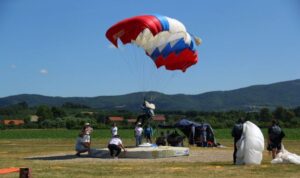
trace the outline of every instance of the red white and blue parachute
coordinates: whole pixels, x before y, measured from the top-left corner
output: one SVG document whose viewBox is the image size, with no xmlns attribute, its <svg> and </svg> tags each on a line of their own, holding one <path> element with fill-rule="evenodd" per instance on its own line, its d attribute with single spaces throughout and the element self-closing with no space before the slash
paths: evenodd
<svg viewBox="0 0 300 178">
<path fill-rule="evenodd" d="M 108 29 L 106 33 L 106 37 L 117 47 L 119 38 L 122 42 L 124 44 L 132 43 L 138 46 L 143 48 L 148 56 L 152 58 L 157 67 L 165 66 L 166 69 L 171 70 L 181 70 L 185 72 L 187 68 L 197 63 L 198 59 L 198 55 L 195 47 L 195 43 L 183 24 L 175 19 L 164 16 L 158 15 L 144 15 L 140 16 L 137 16 L 130 18 L 125 19 L 117 23 Z"/>
</svg>

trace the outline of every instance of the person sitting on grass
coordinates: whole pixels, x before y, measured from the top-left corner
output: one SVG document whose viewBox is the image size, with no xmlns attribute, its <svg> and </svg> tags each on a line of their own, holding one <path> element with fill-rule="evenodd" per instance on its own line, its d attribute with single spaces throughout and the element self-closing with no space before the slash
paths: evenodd
<svg viewBox="0 0 300 178">
<path fill-rule="evenodd" d="M 159 136 L 156 140 L 156 145 L 159 146 L 166 146 L 166 138 L 163 131 L 162 130 L 160 137 Z"/>
<path fill-rule="evenodd" d="M 119 135 L 114 135 L 111 139 L 108 144 L 108 148 L 110 152 L 110 156 L 115 159 L 118 159 L 119 154 L 121 153 L 121 149 L 125 150 L 123 151 L 126 152 L 126 150 L 122 143 L 121 139 L 120 139 Z"/>
<path fill-rule="evenodd" d="M 80 156 L 81 152 L 82 153 L 88 152 L 88 155 L 91 155 L 91 151 L 90 147 L 91 145 L 90 132 L 88 131 L 84 131 L 86 132 L 81 131 L 77 138 L 77 139 L 75 147 L 76 152 L 76 156 Z"/>
</svg>

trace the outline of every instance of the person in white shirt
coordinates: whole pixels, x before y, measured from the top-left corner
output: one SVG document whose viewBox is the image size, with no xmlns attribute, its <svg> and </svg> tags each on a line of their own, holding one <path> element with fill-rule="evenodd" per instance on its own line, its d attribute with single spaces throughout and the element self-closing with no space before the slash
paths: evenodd
<svg viewBox="0 0 300 178">
<path fill-rule="evenodd" d="M 136 127 L 135 128 L 135 134 L 136 142 L 136 146 L 140 145 L 142 143 L 142 139 L 143 129 L 141 123 L 138 123 Z"/>
<path fill-rule="evenodd" d="M 114 135 L 111 139 L 108 144 L 108 148 L 110 152 L 111 157 L 115 158 L 116 159 L 117 159 L 121 151 L 122 148 L 124 151 L 125 153 L 126 151 L 125 147 L 124 147 L 122 142 L 119 136 L 120 135 Z"/>
<path fill-rule="evenodd" d="M 118 135 L 118 129 L 115 122 L 114 124 L 113 122 L 113 125 L 111 129 L 112 136 Z"/>
<path fill-rule="evenodd" d="M 90 151 L 91 141 L 89 132 L 81 132 L 78 137 L 76 143 L 75 148 L 76 152 L 76 156 L 80 156 L 81 153 L 88 152 L 89 156 L 91 153 Z"/>
</svg>

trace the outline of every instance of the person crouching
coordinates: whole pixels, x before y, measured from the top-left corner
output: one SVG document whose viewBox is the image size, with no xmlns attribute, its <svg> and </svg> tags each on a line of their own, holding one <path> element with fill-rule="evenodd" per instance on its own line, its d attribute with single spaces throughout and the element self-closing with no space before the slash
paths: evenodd
<svg viewBox="0 0 300 178">
<path fill-rule="evenodd" d="M 76 152 L 76 156 L 80 156 L 81 153 L 88 152 L 89 157 L 91 154 L 91 148 L 90 150 L 91 144 L 91 140 L 89 132 L 87 132 L 83 130 L 84 131 L 81 131 L 77 138 L 76 144 L 75 147 Z"/>
<path fill-rule="evenodd" d="M 125 147 L 124 147 L 120 138 L 119 135 L 114 135 L 109 142 L 108 147 L 108 148 L 110 152 L 110 156 L 114 158 L 114 159 L 118 159 L 119 153 L 120 155 L 121 149 L 125 150 L 123 151 L 126 152 Z"/>
</svg>

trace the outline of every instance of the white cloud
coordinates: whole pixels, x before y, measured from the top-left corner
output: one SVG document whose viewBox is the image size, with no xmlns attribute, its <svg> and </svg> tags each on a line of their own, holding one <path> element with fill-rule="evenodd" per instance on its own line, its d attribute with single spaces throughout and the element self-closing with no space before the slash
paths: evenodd
<svg viewBox="0 0 300 178">
<path fill-rule="evenodd" d="M 46 69 L 41 69 L 40 72 L 41 74 L 46 75 L 48 74 L 48 70 Z"/>
</svg>

